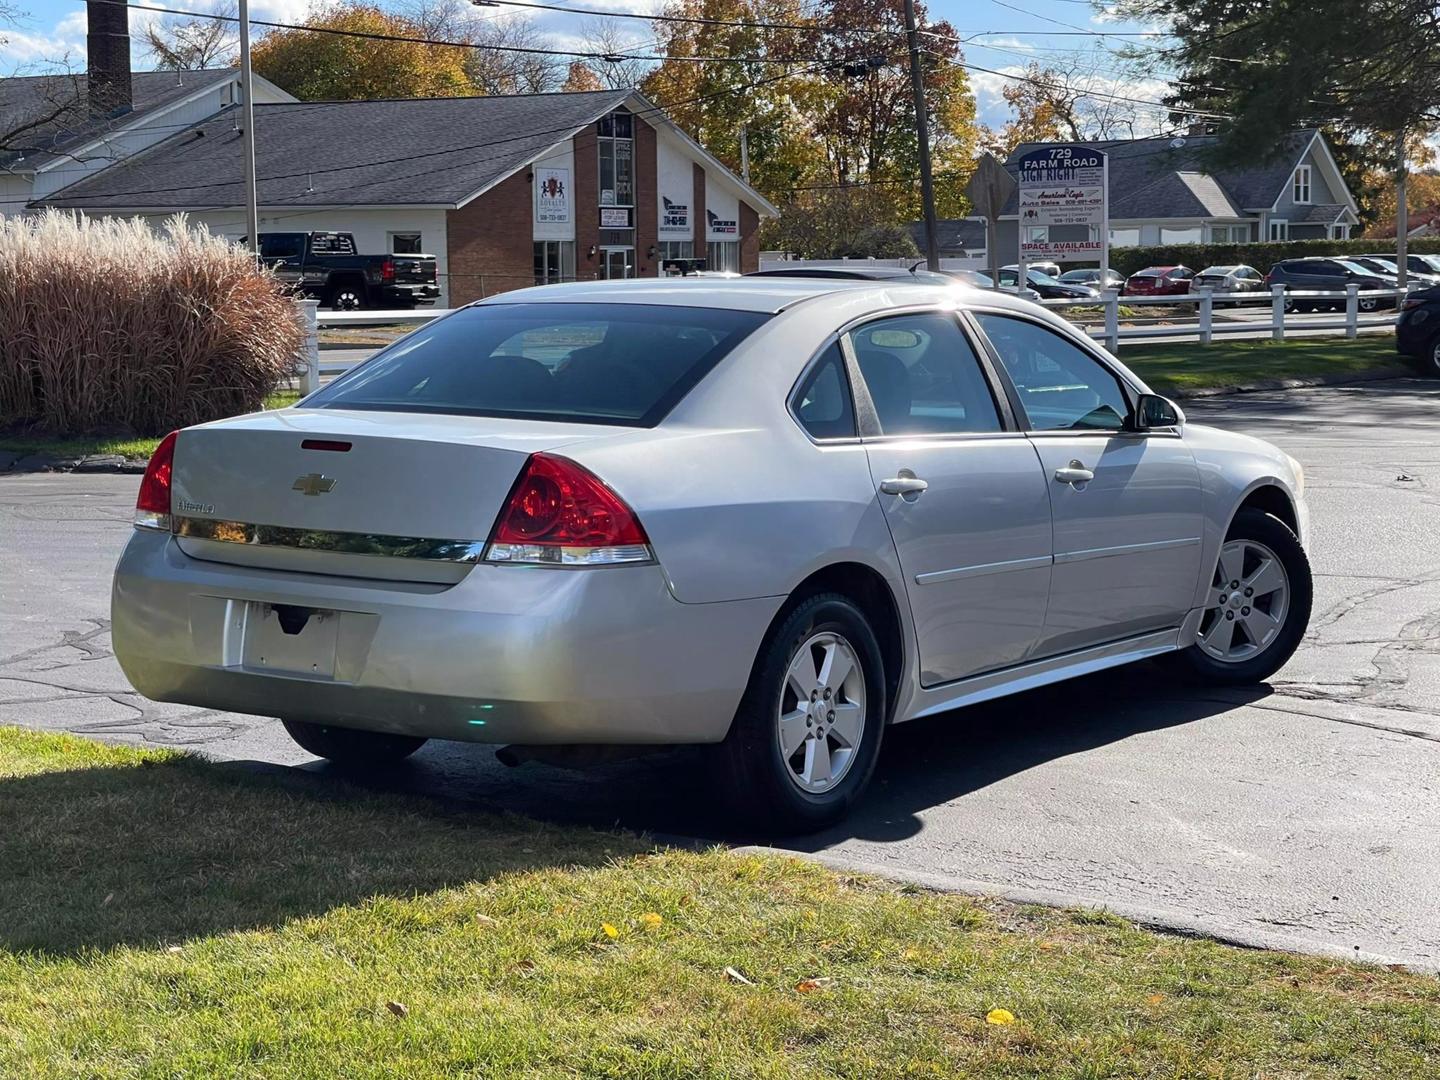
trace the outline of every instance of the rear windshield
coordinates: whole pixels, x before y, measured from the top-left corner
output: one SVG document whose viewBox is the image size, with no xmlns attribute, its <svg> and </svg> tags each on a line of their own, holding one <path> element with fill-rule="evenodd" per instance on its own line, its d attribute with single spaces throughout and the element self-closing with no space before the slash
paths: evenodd
<svg viewBox="0 0 1440 1080">
<path fill-rule="evenodd" d="M 416 331 L 308 399 L 305 406 L 540 419 L 653 427 L 725 355 L 770 316 L 762 313 L 656 305 L 517 303 L 473 306 Z"/>
</svg>

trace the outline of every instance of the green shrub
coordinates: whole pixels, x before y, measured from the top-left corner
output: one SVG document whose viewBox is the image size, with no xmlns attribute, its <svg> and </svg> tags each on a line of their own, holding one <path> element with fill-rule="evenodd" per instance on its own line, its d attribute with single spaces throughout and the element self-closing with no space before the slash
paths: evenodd
<svg viewBox="0 0 1440 1080">
<path fill-rule="evenodd" d="M 102 432 L 154 436 L 184 426 L 260 409 L 267 395 L 294 370 L 304 331 L 295 306 L 271 274 L 259 268 L 251 256 L 222 238 L 188 227 L 183 217 L 170 220 L 158 234 L 140 220 L 90 219 L 51 211 L 39 217 L 0 219 L 0 427 L 25 427 L 60 434 Z"/>
<path fill-rule="evenodd" d="M 1274 263 L 1286 259 L 1310 256 L 1338 256 L 1395 253 L 1395 238 L 1383 239 L 1331 240 L 1303 240 L 1233 244 L 1185 244 L 1112 248 L 1109 255 L 1110 267 L 1125 276 L 1151 266 L 1185 265 L 1196 271 L 1212 266 L 1246 264 L 1266 274 Z M 1410 239 L 1408 251 L 1419 254 L 1440 254 L 1440 237 Z"/>
</svg>

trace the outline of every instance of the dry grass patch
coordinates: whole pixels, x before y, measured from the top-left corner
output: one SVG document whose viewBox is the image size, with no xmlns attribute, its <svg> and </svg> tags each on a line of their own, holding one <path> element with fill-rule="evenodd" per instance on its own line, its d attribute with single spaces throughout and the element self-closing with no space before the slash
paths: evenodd
<svg viewBox="0 0 1440 1080">
<path fill-rule="evenodd" d="M 313 774 L 264 774 L 183 757 L 0 728 L 0 1077 L 432 1077 L 852 1077 L 1421 1078 L 1440 1072 L 1440 985 L 1432 978 L 1156 935 L 1114 919 L 944 895 L 825 870 L 800 860 L 656 849 L 641 838 L 543 824 L 419 799 L 368 793 Z"/>
</svg>

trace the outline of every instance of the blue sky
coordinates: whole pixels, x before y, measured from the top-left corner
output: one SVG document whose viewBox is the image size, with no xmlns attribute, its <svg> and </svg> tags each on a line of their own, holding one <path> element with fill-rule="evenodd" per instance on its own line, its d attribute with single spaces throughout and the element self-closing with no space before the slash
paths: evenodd
<svg viewBox="0 0 1440 1080">
<path fill-rule="evenodd" d="M 931 19 L 947 18 L 968 42 L 963 46 L 967 63 L 1002 73 L 1018 74 L 1030 59 L 1078 66 L 1091 86 L 1099 92 L 1149 99 L 1157 98 L 1164 88 L 1160 83 L 1119 79 L 1109 51 L 1128 43 L 1145 43 L 1148 39 L 1098 36 L 1155 29 L 1115 19 L 1102 4 L 1094 5 L 1088 0 L 930 0 Z M 0 75 L 19 70 L 27 73 L 69 64 L 78 69 L 84 62 L 85 9 L 82 0 L 0 0 L 17 4 L 24 13 L 14 26 L 0 26 Z M 1009 114 L 999 93 L 1007 81 L 1002 74 L 971 73 L 981 121 L 998 127 Z M 554 12 L 527 12 L 562 47 L 579 39 L 583 18 Z M 251 0 L 252 17 L 291 21 L 303 18 L 312 0 Z M 647 11 L 656 9 L 659 0 L 561 0 L 571 6 L 599 10 Z M 215 0 L 139 0 L 161 6 L 215 11 Z M 637 40 L 649 37 L 645 23 L 616 20 L 618 24 L 634 29 Z M 1140 108 L 1137 127 L 1145 127 L 1153 111 Z M 132 14 L 132 26 L 142 19 L 155 17 L 137 9 Z M 136 68 L 152 67 L 147 57 L 136 54 Z"/>
</svg>

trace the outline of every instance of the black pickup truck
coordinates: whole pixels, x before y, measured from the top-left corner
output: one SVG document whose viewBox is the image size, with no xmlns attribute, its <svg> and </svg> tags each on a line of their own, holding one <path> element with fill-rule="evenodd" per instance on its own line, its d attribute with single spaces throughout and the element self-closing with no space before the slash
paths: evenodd
<svg viewBox="0 0 1440 1080">
<path fill-rule="evenodd" d="M 336 232 L 279 232 L 260 234 L 260 260 L 298 292 L 336 310 L 407 308 L 434 303 L 439 295 L 436 258 L 432 255 L 412 254 L 359 255 L 352 233 Z"/>
</svg>

